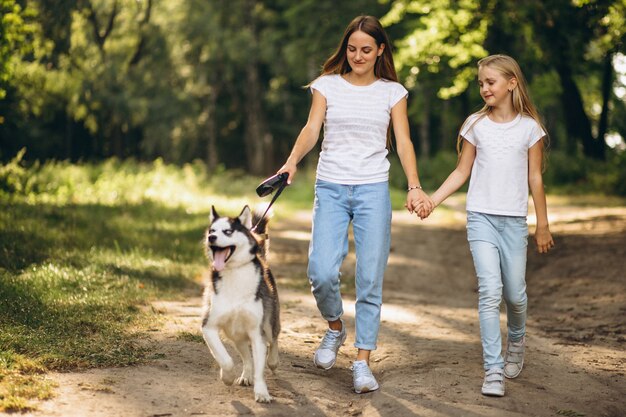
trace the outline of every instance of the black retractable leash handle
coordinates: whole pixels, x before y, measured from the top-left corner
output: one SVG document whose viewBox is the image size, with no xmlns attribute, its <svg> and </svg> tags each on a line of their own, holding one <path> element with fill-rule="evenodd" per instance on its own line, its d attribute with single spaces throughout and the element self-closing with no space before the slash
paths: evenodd
<svg viewBox="0 0 626 417">
<path fill-rule="evenodd" d="M 287 180 L 289 176 L 288 172 L 283 172 L 283 173 L 275 175 L 265 180 L 257 187 L 256 191 L 259 197 L 264 197 L 270 194 L 275 190 L 276 191 L 266 210 L 256 223 L 251 230 L 254 233 L 257 227 L 266 215 L 274 203 L 287 185 Z"/>
</svg>

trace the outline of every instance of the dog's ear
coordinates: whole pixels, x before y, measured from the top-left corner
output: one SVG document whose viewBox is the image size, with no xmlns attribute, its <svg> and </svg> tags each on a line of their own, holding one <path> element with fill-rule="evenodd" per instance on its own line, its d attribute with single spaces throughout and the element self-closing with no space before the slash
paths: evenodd
<svg viewBox="0 0 626 417">
<path fill-rule="evenodd" d="M 211 223 L 215 221 L 216 219 L 220 217 L 220 216 L 215 209 L 213 205 L 212 205 L 211 209 L 211 213 L 209 217 L 209 222 Z"/>
<path fill-rule="evenodd" d="M 251 211 L 248 205 L 246 205 L 243 209 L 238 218 L 242 225 L 244 225 L 247 229 L 251 229 L 252 227 L 252 218 Z"/>
</svg>

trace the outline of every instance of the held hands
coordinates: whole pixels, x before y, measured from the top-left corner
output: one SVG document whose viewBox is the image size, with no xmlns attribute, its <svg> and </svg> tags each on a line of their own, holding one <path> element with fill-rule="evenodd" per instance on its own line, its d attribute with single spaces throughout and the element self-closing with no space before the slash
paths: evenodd
<svg viewBox="0 0 626 417">
<path fill-rule="evenodd" d="M 408 191 L 405 206 L 411 214 L 416 213 L 418 217 L 423 220 L 423 219 L 427 218 L 434 209 L 435 205 L 431 198 L 421 189 L 413 189 Z"/>
<path fill-rule="evenodd" d="M 554 242 L 548 226 L 537 226 L 535 232 L 534 238 L 537 245 L 537 249 L 539 253 L 546 253 L 555 246 Z"/>
</svg>

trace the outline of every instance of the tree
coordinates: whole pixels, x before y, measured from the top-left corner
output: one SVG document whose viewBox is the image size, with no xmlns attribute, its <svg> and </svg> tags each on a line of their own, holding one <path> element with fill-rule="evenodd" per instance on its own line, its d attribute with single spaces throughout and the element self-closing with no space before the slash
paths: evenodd
<svg viewBox="0 0 626 417">
<path fill-rule="evenodd" d="M 387 15 L 381 21 L 387 26 L 392 37 L 399 36 L 395 58 L 399 73 L 407 88 L 413 93 L 409 110 L 409 115 L 412 120 L 417 120 L 421 154 L 428 157 L 441 146 L 442 139 L 450 145 L 455 131 L 469 112 L 464 94 L 476 74 L 475 61 L 487 54 L 483 46 L 486 37 L 489 17 L 478 0 L 453 1 L 449 0 L 428 1 L 424 0 L 395 1 Z M 454 106 L 442 105 L 442 101 L 447 101 L 456 98 Z"/>
<path fill-rule="evenodd" d="M 475 73 L 474 62 L 488 53 L 505 53 L 516 56 L 529 79 L 555 71 L 558 76 L 559 86 L 544 86 L 560 96 L 567 135 L 582 146 L 583 152 L 588 157 L 603 159 L 605 152 L 604 136 L 608 130 L 613 74 L 612 57 L 622 47 L 626 4 L 625 0 L 561 0 L 514 2 L 502 0 L 467 0 L 456 2 L 445 0 L 429 1 L 394 1 L 391 11 L 384 20 L 387 25 L 400 24 L 408 34 L 399 45 L 398 60 L 402 67 L 410 67 L 413 75 L 407 75 L 407 83 L 416 86 L 425 78 L 424 71 L 441 75 L 434 84 L 438 89 L 440 98 L 445 100 L 462 93 Z M 591 78 L 600 80 L 597 91 L 581 90 L 579 79 L 584 79 L 588 85 Z M 602 109 L 591 117 L 589 109 L 598 106 Z M 445 79 L 452 80 L 446 84 Z"/>
</svg>

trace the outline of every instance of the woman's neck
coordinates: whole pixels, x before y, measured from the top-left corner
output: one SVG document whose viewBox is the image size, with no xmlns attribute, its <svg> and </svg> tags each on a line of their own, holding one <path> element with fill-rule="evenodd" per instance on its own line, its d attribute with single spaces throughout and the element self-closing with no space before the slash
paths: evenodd
<svg viewBox="0 0 626 417">
<path fill-rule="evenodd" d="M 371 84 L 376 81 L 376 77 L 374 72 L 372 71 L 362 75 L 358 75 L 352 71 L 342 75 L 343 78 L 351 84 L 358 86 L 366 86 Z"/>
<path fill-rule="evenodd" d="M 496 122 L 501 123 L 505 123 L 514 120 L 518 114 L 515 110 L 511 104 L 507 106 L 502 106 L 492 107 L 489 115 L 490 119 Z"/>
</svg>

